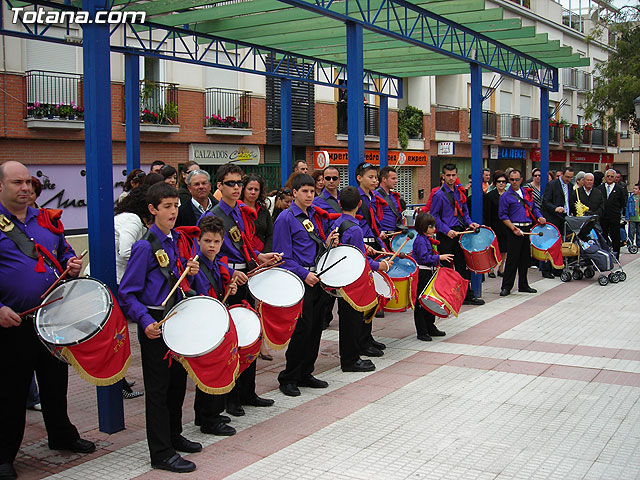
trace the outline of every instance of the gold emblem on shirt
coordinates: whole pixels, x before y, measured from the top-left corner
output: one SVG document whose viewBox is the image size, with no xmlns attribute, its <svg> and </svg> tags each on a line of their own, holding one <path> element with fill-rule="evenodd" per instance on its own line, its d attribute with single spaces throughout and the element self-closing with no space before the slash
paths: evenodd
<svg viewBox="0 0 640 480">
<path fill-rule="evenodd" d="M 158 249 L 155 253 L 156 258 L 160 266 L 160 267 L 164 268 L 169 266 L 169 258 L 167 254 L 163 249 Z"/>
<path fill-rule="evenodd" d="M 3 232 L 10 232 L 14 227 L 14 225 L 4 214 L 0 214 L 0 230 Z"/>
<path fill-rule="evenodd" d="M 309 219 L 305 219 L 302 223 L 307 232 L 312 233 L 314 230 L 315 229 L 313 224 Z"/>
<path fill-rule="evenodd" d="M 241 233 L 238 227 L 234 225 L 229 231 L 229 235 L 232 241 L 237 243 L 241 241 Z"/>
</svg>

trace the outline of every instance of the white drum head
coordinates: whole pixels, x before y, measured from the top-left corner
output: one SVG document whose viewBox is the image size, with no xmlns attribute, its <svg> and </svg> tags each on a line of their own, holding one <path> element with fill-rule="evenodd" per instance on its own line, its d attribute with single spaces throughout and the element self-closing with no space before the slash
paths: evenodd
<svg viewBox="0 0 640 480">
<path fill-rule="evenodd" d="M 305 290 L 304 285 L 298 276 L 287 270 L 275 267 L 251 277 L 248 282 L 248 287 L 253 297 L 273 307 L 290 307 L 299 303 L 303 298 Z"/>
<path fill-rule="evenodd" d="M 112 305 L 112 298 L 106 286 L 101 282 L 92 278 L 79 278 L 62 282 L 44 299 L 43 304 L 59 297 L 64 297 L 48 306 L 38 310 L 35 322 L 37 333 L 47 343 L 58 346 L 67 346 L 79 344 L 89 339 L 99 332 L 106 323 L 111 313 Z"/>
<path fill-rule="evenodd" d="M 260 337 L 261 331 L 261 323 L 259 317 L 253 310 L 243 307 L 231 307 L 229 311 L 237 331 L 239 347 L 246 347 L 252 344 Z"/>
<path fill-rule="evenodd" d="M 178 354 L 187 357 L 195 357 L 204 355 L 215 349 L 223 340 L 229 329 L 229 316 L 226 307 L 218 300 L 205 296 L 195 296 L 183 300 L 177 304 L 168 312 L 167 316 L 178 312 L 162 325 L 162 336 L 169 349 Z"/>
<path fill-rule="evenodd" d="M 392 294 L 392 289 L 387 280 L 380 272 L 374 271 L 373 275 L 375 287 L 377 293 L 385 298 L 391 298 Z"/>
<path fill-rule="evenodd" d="M 349 285 L 356 281 L 362 274 L 365 268 L 366 259 L 362 253 L 358 248 L 348 245 L 340 245 L 323 254 L 319 259 L 316 266 L 318 272 L 323 270 L 332 265 L 345 256 L 347 257 L 334 267 L 329 270 L 320 277 L 322 283 L 328 287 L 339 288 Z"/>
</svg>

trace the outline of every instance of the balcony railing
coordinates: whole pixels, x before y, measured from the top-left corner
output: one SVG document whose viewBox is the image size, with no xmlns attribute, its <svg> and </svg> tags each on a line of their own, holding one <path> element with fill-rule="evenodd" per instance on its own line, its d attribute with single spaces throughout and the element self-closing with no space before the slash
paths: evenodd
<svg viewBox="0 0 640 480">
<path fill-rule="evenodd" d="M 495 112 L 489 111 L 483 111 L 482 114 L 483 136 L 497 137 L 497 120 L 498 116 Z M 471 136 L 471 111 L 469 111 L 469 131 Z"/>
<path fill-rule="evenodd" d="M 365 104 L 364 106 L 365 124 L 365 136 L 374 136 L 379 137 L 379 109 L 377 106 Z M 337 115 L 338 119 L 337 132 L 339 134 L 348 134 L 348 123 L 347 102 L 340 102 L 336 104 L 337 108 Z"/>
<path fill-rule="evenodd" d="M 436 131 L 449 132 L 460 132 L 460 109 L 454 107 L 438 106 L 435 112 L 435 121 Z"/>
<path fill-rule="evenodd" d="M 590 91 L 592 84 L 592 77 L 590 73 L 574 68 L 564 68 L 562 72 L 563 78 L 563 88 L 582 91 Z"/>
<path fill-rule="evenodd" d="M 582 143 L 582 128 L 577 125 L 573 125 L 569 126 L 564 126 L 563 131 L 563 137 L 564 135 L 563 143 Z"/>
<path fill-rule="evenodd" d="M 219 88 L 208 88 L 205 92 L 205 126 L 214 127 L 239 128 L 249 128 L 251 115 L 250 96 L 250 92 Z"/>
<path fill-rule="evenodd" d="M 37 70 L 26 71 L 26 118 L 45 118 L 82 119 L 84 114 L 83 101 L 83 85 L 82 76 L 78 74 Z"/>
<path fill-rule="evenodd" d="M 145 80 L 140 80 L 140 106 L 141 110 L 140 121 L 144 123 L 171 125 L 175 125 L 179 124 L 178 109 L 178 91 L 177 84 L 161 82 L 156 82 Z"/>
<path fill-rule="evenodd" d="M 538 140 L 539 136 L 539 120 L 534 118 L 509 114 L 500 114 L 500 134 L 501 138 L 509 138 L 527 140 Z"/>
<path fill-rule="evenodd" d="M 606 134 L 605 130 L 597 128 L 590 131 L 591 140 L 590 144 L 594 146 L 605 146 Z M 583 136 L 589 130 L 585 129 L 583 132 Z"/>
<path fill-rule="evenodd" d="M 562 136 L 561 131 L 562 133 L 562 127 L 557 125 L 550 125 L 549 128 L 549 142 L 554 143 L 558 143 L 558 145 L 561 141 Z"/>
<path fill-rule="evenodd" d="M 618 141 L 618 132 L 613 131 L 609 131 L 608 133 L 607 140 L 607 145 L 611 147 L 615 147 L 619 146 Z"/>
</svg>

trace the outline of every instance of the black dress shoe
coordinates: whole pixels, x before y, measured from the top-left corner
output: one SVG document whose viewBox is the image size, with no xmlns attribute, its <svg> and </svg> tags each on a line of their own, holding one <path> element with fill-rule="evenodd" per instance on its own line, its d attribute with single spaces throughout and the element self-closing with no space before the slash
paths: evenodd
<svg viewBox="0 0 640 480">
<path fill-rule="evenodd" d="M 289 383 L 291 384 L 280 384 L 279 388 L 281 392 L 287 396 L 294 397 L 302 395 L 298 387 L 294 384 Z"/>
<path fill-rule="evenodd" d="M 499 277 L 503 277 L 503 272 L 498 271 L 497 276 Z"/>
<path fill-rule="evenodd" d="M 509 295 L 510 294 L 510 290 L 506 289 L 502 289 L 500 293 L 500 296 L 504 297 Z"/>
<path fill-rule="evenodd" d="M 447 334 L 445 332 L 438 329 L 434 326 L 433 327 L 429 329 L 429 335 L 433 337 L 439 337 L 444 336 Z"/>
<path fill-rule="evenodd" d="M 380 357 L 384 355 L 383 351 L 377 348 L 372 345 L 365 349 L 360 352 L 360 355 L 371 357 Z"/>
<path fill-rule="evenodd" d="M 1 464 L 0 465 L 0 480 L 15 480 L 17 477 L 17 473 L 11 463 L 3 463 Z"/>
<path fill-rule="evenodd" d="M 427 334 L 428 335 L 417 335 L 417 339 L 423 341 L 432 341 L 432 337 L 431 336 Z"/>
<path fill-rule="evenodd" d="M 200 427 L 201 432 L 205 434 L 210 434 L 218 436 L 231 436 L 236 434 L 236 429 L 222 422 L 210 425 L 204 425 Z"/>
<path fill-rule="evenodd" d="M 312 388 L 327 388 L 329 384 L 325 381 L 319 379 L 311 375 L 305 379 L 298 382 L 298 386 Z"/>
<path fill-rule="evenodd" d="M 488 273 L 488 277 L 491 278 L 496 278 L 496 276 L 495 272 L 492 271 Z"/>
<path fill-rule="evenodd" d="M 202 451 L 202 446 L 200 443 L 191 441 L 181 435 L 172 439 L 172 444 L 173 448 L 177 451 L 188 453 L 194 453 Z"/>
<path fill-rule="evenodd" d="M 53 450 L 62 450 L 71 451 L 77 453 L 81 453 L 85 454 L 92 453 L 96 450 L 96 446 L 93 442 L 79 438 L 74 441 L 70 443 L 58 445 L 49 443 L 49 448 Z"/>
<path fill-rule="evenodd" d="M 237 417 L 246 415 L 245 414 L 245 412 L 241 405 L 232 403 L 228 403 L 226 407 L 226 412 L 231 415 Z"/>
<path fill-rule="evenodd" d="M 369 362 L 370 365 L 365 363 L 365 361 L 358 359 L 356 362 L 350 365 L 342 366 L 341 368 L 343 372 L 367 372 L 374 371 L 376 367 L 373 363 Z"/>
<path fill-rule="evenodd" d="M 215 415 L 212 419 L 211 423 L 230 423 L 231 420 L 229 416 L 223 415 Z M 201 426 L 207 423 L 203 421 L 198 418 L 197 417 L 194 421 L 194 425 L 197 426 Z"/>
<path fill-rule="evenodd" d="M 376 341 L 377 340 L 371 340 L 371 345 L 380 350 L 384 350 L 386 349 L 386 345 L 384 343 Z"/>
<path fill-rule="evenodd" d="M 186 473 L 194 471 L 196 469 L 196 465 L 194 463 L 183 458 L 179 454 L 175 454 L 175 455 L 167 459 L 160 462 L 151 462 L 151 466 L 156 469 L 160 469 L 170 471 L 176 473 Z"/>
<path fill-rule="evenodd" d="M 486 304 L 484 303 L 486 302 L 482 299 L 477 297 L 472 297 L 464 300 L 463 305 L 475 305 L 477 306 Z"/>
<path fill-rule="evenodd" d="M 260 397 L 256 395 L 256 396 L 248 400 L 245 400 L 241 401 L 242 405 L 252 406 L 259 407 L 267 407 L 271 406 L 275 403 L 273 399 L 268 399 Z"/>
<path fill-rule="evenodd" d="M 519 292 L 528 293 L 537 293 L 537 290 L 531 287 L 527 287 L 527 288 L 518 289 Z"/>
<path fill-rule="evenodd" d="M 542 277 L 551 279 L 555 278 L 553 274 L 547 272 L 543 272 L 542 275 Z"/>
<path fill-rule="evenodd" d="M 380 309 L 375 315 L 375 318 L 384 318 L 385 316 L 384 310 Z"/>
</svg>

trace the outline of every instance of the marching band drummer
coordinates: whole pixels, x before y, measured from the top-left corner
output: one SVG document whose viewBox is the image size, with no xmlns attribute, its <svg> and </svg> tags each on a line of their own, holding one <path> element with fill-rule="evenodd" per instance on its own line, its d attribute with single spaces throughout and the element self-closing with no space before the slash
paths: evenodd
<svg viewBox="0 0 640 480">
<path fill-rule="evenodd" d="M 398 182 L 398 175 L 395 168 L 387 166 L 381 169 L 379 174 L 380 180 L 380 186 L 376 189 L 376 193 L 382 197 L 386 201 L 387 205 L 382 206 L 383 217 L 380 221 L 380 226 L 383 231 L 390 233 L 398 231 L 403 227 L 402 204 L 401 195 L 394 190 Z"/>
<path fill-rule="evenodd" d="M 10 361 L 1 362 L 0 371 L 4 387 L 0 391 L 0 479 L 14 479 L 18 477 L 13 465 L 24 435 L 26 401 L 34 370 L 37 375 L 45 427 L 47 431 L 49 448 L 56 450 L 67 450 L 79 453 L 90 453 L 95 451 L 94 443 L 80 438 L 77 428 L 70 422 L 67 412 L 68 365 L 58 360 L 38 338 L 33 324 L 34 314 L 20 318 L 19 313 L 42 303 L 40 297 L 55 280 L 65 267 L 70 267 L 69 277 L 77 277 L 82 267 L 82 260 L 77 258 L 65 239 L 62 225 L 54 211 L 29 207 L 32 177 L 24 165 L 14 160 L 0 165 L 0 349 Z"/>
<path fill-rule="evenodd" d="M 531 240 L 522 232 L 529 232 L 536 222 L 542 224 L 547 222 L 534 202 L 532 189 L 528 188 L 521 189 L 522 176 L 520 170 L 514 169 L 509 174 L 510 188 L 499 199 L 499 217 L 510 230 L 507 240 L 507 256 L 500 296 L 508 296 L 513 287 L 517 270 L 518 276 L 519 292 L 536 293 L 537 291 L 529 286 L 527 276 L 531 258 L 529 245 Z"/>
<path fill-rule="evenodd" d="M 306 284 L 301 315 L 298 319 L 286 352 L 286 367 L 278 376 L 281 392 L 288 396 L 297 396 L 301 394 L 299 387 L 326 388 L 329 383 L 312 376 L 319 349 L 322 330 L 321 300 L 323 291 L 315 272 L 315 261 L 318 252 L 323 250 L 332 240 L 337 241 L 337 232 L 332 232 L 329 236 L 325 235 L 328 228 L 328 213 L 312 207 L 315 190 L 315 181 L 309 174 L 299 174 L 292 179 L 292 187 L 294 203 L 279 215 L 274 225 L 273 250 L 284 252 L 285 268 L 297 275 Z"/>
</svg>

